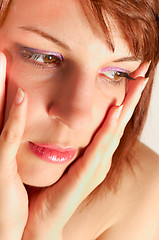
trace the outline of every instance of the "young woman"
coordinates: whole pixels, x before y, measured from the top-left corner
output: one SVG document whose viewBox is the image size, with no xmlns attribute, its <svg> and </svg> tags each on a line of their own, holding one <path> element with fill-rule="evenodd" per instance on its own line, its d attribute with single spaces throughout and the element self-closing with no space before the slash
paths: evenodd
<svg viewBox="0 0 159 240">
<path fill-rule="evenodd" d="M 143 127 L 148 108 L 154 75 L 159 55 L 159 36 L 158 21 L 159 5 L 158 0 L 105 0 L 101 1 L 89 0 L 82 1 L 78 0 L 9 0 L 1 2 L 0 51 L 0 121 L 1 125 L 0 146 L 0 240 L 7 240 L 133 240 L 158 240 L 159 236 L 159 158 L 155 153 L 139 142 L 139 137 Z"/>
</svg>

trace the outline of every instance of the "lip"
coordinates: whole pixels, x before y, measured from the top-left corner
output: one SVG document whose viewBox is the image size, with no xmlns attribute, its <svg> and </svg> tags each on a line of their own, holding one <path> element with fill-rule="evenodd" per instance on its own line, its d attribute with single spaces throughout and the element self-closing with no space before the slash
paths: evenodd
<svg viewBox="0 0 159 240">
<path fill-rule="evenodd" d="M 29 147 L 32 152 L 33 153 L 38 157 L 43 160 L 50 163 L 55 163 L 60 164 L 68 162 L 73 160 L 74 156 L 75 158 L 76 151 L 74 148 L 70 148 L 70 147 L 63 148 L 57 145 L 53 144 L 38 144 L 31 142 L 29 142 Z"/>
</svg>

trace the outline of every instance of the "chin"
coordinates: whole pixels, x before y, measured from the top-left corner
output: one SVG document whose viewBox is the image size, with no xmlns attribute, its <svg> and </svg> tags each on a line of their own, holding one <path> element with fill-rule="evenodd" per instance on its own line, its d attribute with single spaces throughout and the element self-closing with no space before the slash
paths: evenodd
<svg viewBox="0 0 159 240">
<path fill-rule="evenodd" d="M 55 168 L 56 169 L 51 169 L 53 171 L 49 171 L 50 169 L 51 168 L 45 167 L 47 168 L 36 165 L 32 166 L 27 165 L 29 164 L 21 164 L 18 165 L 18 172 L 20 176 L 22 181 L 24 184 L 36 187 L 47 187 L 52 185 L 58 181 L 61 177 L 63 175 L 64 169 L 60 169 L 60 171 L 59 171 Z"/>
<path fill-rule="evenodd" d="M 58 181 L 61 177 L 65 171 L 69 164 L 52 164 L 45 162 L 33 155 L 28 152 L 27 148 L 23 146 L 22 145 L 19 149 L 16 160 L 17 161 L 18 171 L 19 174 L 23 183 L 30 186 L 39 187 L 47 187 L 52 185 Z"/>
<path fill-rule="evenodd" d="M 38 179 L 32 178 L 21 177 L 22 181 L 25 185 L 28 185 L 34 187 L 48 187 L 52 185 L 56 182 L 58 181 L 58 179 L 54 180 L 50 179 L 44 179 L 46 180 L 42 179 Z"/>
</svg>

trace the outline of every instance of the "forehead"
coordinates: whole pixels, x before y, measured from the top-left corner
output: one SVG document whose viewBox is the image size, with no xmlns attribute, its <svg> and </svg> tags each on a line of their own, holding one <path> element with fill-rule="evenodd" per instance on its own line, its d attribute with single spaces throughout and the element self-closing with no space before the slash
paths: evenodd
<svg viewBox="0 0 159 240">
<path fill-rule="evenodd" d="M 90 12 L 90 20 L 92 24 L 90 24 L 86 15 L 82 8 L 79 0 L 17 0 L 13 0 L 9 13 L 6 20 L 9 24 L 10 31 L 14 30 L 20 31 L 17 27 L 24 26 L 28 26 L 39 29 L 39 28 L 51 35 L 55 35 L 60 39 L 70 45 L 72 49 L 77 48 L 77 46 L 85 48 L 86 51 L 89 45 L 91 49 L 100 44 L 103 48 L 107 49 L 106 48 L 105 40 L 98 24 Z M 124 51 L 124 53 L 129 53 L 129 49 L 127 44 L 124 40 L 121 33 L 117 27 L 112 24 L 113 38 L 117 51 Z M 96 26 L 96 31 L 95 33 L 91 26 Z M 25 32 L 25 35 L 30 34 Z M 17 36 L 19 33 L 17 31 Z"/>
<path fill-rule="evenodd" d="M 13 0 L 13 1 L 10 12 L 10 17 L 12 17 L 12 20 L 20 23 L 23 24 L 27 22 L 30 25 L 45 27 L 46 30 L 54 29 L 58 30 L 56 28 L 58 22 L 58 26 L 59 34 L 63 31 L 68 31 L 72 29 L 70 28 L 74 28 L 74 29 L 78 27 L 78 31 L 80 32 L 82 30 L 87 29 L 89 24 L 86 18 L 78 0 L 24 0 Z"/>
</svg>

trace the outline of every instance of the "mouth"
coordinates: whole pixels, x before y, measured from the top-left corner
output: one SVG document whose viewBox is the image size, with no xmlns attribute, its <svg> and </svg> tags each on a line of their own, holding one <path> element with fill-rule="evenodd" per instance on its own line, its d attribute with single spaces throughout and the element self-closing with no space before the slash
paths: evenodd
<svg viewBox="0 0 159 240">
<path fill-rule="evenodd" d="M 61 148 L 60 146 L 52 144 L 38 144 L 31 142 L 29 142 L 29 147 L 32 153 L 38 157 L 42 160 L 47 161 L 45 162 L 60 164 L 68 162 L 73 160 L 76 154 L 76 149 L 68 147 L 64 148 Z"/>
</svg>

